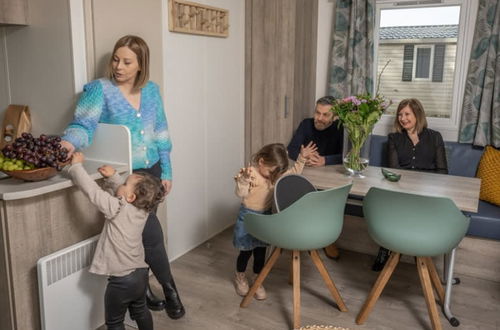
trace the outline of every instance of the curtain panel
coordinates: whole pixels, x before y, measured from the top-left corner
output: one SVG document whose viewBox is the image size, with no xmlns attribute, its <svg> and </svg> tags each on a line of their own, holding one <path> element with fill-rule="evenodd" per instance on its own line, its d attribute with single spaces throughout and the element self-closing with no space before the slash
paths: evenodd
<svg viewBox="0 0 500 330">
<path fill-rule="evenodd" d="M 332 38 L 329 65 L 328 90 L 329 95 L 339 98 L 348 97 L 346 96 L 368 93 L 374 93 L 373 86 L 373 73 L 374 57 L 373 42 L 375 15 L 375 0 L 337 0 L 334 14 L 335 20 L 332 32 Z"/>
<path fill-rule="evenodd" d="M 500 0 L 480 0 L 476 28 L 474 33 L 472 49 L 466 82 L 460 129 L 459 142 L 470 143 L 480 146 L 491 145 L 500 148 Z"/>
</svg>

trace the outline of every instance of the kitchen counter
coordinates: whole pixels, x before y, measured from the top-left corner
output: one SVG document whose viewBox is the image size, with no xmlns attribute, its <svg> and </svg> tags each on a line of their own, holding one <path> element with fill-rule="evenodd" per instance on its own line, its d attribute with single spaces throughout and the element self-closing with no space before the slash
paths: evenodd
<svg viewBox="0 0 500 330">
<path fill-rule="evenodd" d="M 69 166 L 66 167 L 66 168 L 50 179 L 34 182 L 26 182 L 18 179 L 7 177 L 0 180 L 0 200 L 17 200 L 36 196 L 71 187 L 73 186 L 71 179 L 66 171 Z M 107 164 L 112 166 L 120 173 L 127 173 L 129 168 L 128 164 L 107 162 L 92 160 L 87 160 L 82 164 L 92 178 L 96 180 L 102 177 L 97 170 L 102 165 Z"/>
<path fill-rule="evenodd" d="M 0 178 L 0 329 L 38 330 L 42 329 L 37 277 L 37 262 L 41 258 L 98 234 L 102 229 L 104 218 L 81 191 L 71 181 L 68 173 L 63 170 L 50 179 L 37 182 L 26 182 L 12 178 Z M 85 158 L 84 166 L 93 179 L 100 181 L 101 176 L 96 169 L 104 164 L 110 164 L 121 173 L 130 172 L 131 160 L 130 133 L 125 126 L 100 124 L 95 133 L 93 145 L 83 151 Z"/>
</svg>

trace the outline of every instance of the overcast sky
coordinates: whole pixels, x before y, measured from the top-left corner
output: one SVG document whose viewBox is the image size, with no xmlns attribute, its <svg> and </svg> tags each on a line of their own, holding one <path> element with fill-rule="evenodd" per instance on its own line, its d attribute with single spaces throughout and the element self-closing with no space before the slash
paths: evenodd
<svg viewBox="0 0 500 330">
<path fill-rule="evenodd" d="M 454 6 L 452 7 L 415 8 L 411 9 L 395 9 L 381 10 L 381 16 L 380 25 L 381 27 L 394 26 L 404 26 L 427 25 L 434 25 L 457 24 L 459 23 L 459 16 L 460 6 Z"/>
</svg>

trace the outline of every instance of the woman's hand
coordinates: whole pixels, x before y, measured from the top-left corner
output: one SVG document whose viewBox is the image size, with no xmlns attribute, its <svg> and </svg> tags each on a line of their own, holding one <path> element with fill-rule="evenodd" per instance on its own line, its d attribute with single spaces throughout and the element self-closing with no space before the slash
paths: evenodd
<svg viewBox="0 0 500 330">
<path fill-rule="evenodd" d="M 75 148 L 73 144 L 65 140 L 62 140 L 60 143 L 62 147 L 67 149 L 68 151 L 67 155 L 67 159 L 66 160 L 70 159 L 73 154 L 75 150 Z"/>
<path fill-rule="evenodd" d="M 164 185 L 165 191 L 165 196 L 168 195 L 172 188 L 172 181 L 170 180 L 161 180 L 163 187 Z"/>
<path fill-rule="evenodd" d="M 71 160 L 71 164 L 73 164 L 82 163 L 85 159 L 83 153 L 79 152 L 75 152 Z"/>
<path fill-rule="evenodd" d="M 108 165 L 104 165 L 100 167 L 99 166 L 98 171 L 103 177 L 108 178 L 114 175 L 116 171 L 114 168 Z"/>
</svg>

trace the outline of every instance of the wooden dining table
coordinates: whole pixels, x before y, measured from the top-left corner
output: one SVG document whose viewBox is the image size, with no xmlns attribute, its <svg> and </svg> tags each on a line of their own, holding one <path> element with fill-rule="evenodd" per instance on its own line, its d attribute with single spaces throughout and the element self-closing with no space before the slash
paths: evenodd
<svg viewBox="0 0 500 330">
<path fill-rule="evenodd" d="M 395 182 L 389 181 L 382 174 L 381 167 L 369 166 L 363 173 L 363 177 L 351 177 L 346 174 L 346 169 L 341 165 L 331 165 L 322 167 L 305 167 L 302 174 L 318 189 L 329 189 L 352 183 L 350 195 L 356 199 L 348 199 L 348 203 L 362 205 L 362 199 L 367 193 L 371 187 L 376 187 L 400 192 L 431 196 L 446 197 L 451 199 L 460 210 L 477 213 L 481 180 L 477 178 L 456 176 L 444 174 L 396 169 L 390 169 L 390 171 L 401 175 L 400 181 Z M 453 283 L 458 283 L 453 277 L 453 269 L 456 249 L 452 249 L 444 266 L 446 287 L 443 311 L 448 320 L 453 326 L 457 326 L 459 322 L 450 311 L 451 289 Z"/>
<path fill-rule="evenodd" d="M 352 183 L 350 194 L 361 198 L 365 196 L 370 188 L 373 187 L 402 192 L 431 196 L 447 197 L 453 200 L 457 207 L 461 210 L 476 213 L 478 208 L 480 185 L 481 181 L 477 178 L 456 176 L 443 174 L 397 169 L 390 169 L 390 171 L 401 175 L 399 182 L 391 182 L 384 177 L 381 171 L 381 167 L 373 166 L 368 166 L 363 173 L 364 177 L 362 178 L 347 176 L 345 168 L 341 165 L 331 165 L 322 167 L 305 167 L 302 174 L 318 189 L 328 189 L 337 187 Z"/>
</svg>

